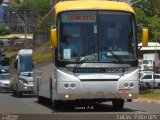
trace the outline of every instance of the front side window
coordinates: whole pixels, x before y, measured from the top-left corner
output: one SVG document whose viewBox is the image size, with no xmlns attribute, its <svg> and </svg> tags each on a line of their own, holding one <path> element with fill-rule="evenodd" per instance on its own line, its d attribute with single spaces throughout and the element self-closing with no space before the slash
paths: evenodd
<svg viewBox="0 0 160 120">
<path fill-rule="evenodd" d="M 135 31 L 135 27 L 134 18 L 132 14 L 124 12 L 108 11 L 73 11 L 71 12 L 65 12 L 60 15 L 58 21 L 58 56 L 60 61 L 79 62 L 83 61 L 88 62 L 119 62 L 119 60 L 127 61 L 131 61 L 136 60 L 136 48 Z"/>
<path fill-rule="evenodd" d="M 152 60 L 143 60 L 143 64 L 152 64 Z"/>
<path fill-rule="evenodd" d="M 152 79 L 152 75 L 147 75 L 142 78 L 143 79 Z"/>
<path fill-rule="evenodd" d="M 155 80 L 156 79 L 160 79 L 160 75 L 154 75 Z"/>
</svg>

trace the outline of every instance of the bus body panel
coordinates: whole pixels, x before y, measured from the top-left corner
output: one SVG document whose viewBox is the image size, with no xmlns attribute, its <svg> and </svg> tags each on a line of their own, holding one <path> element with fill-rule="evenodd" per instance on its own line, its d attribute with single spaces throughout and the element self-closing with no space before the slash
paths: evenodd
<svg viewBox="0 0 160 120">
<path fill-rule="evenodd" d="M 134 94 L 133 98 L 135 99 L 137 97 L 138 91 L 139 93 L 138 86 L 139 82 L 137 81 L 138 77 L 138 69 L 130 71 L 129 71 L 123 74 L 119 75 L 119 79 L 116 80 L 108 74 L 107 73 L 105 74 L 99 73 L 101 74 L 90 74 L 86 75 L 85 73 L 85 80 L 80 78 L 84 78 L 84 77 L 79 77 L 80 75 L 75 76 L 73 75 L 66 74 L 66 73 L 59 70 L 57 70 L 57 99 L 59 99 L 59 94 L 62 98 L 62 93 L 63 95 L 63 99 L 65 94 L 69 94 L 72 98 L 72 93 L 74 96 L 74 94 L 78 97 L 74 97 L 71 99 L 88 99 L 93 98 L 91 99 L 98 98 L 108 99 L 111 98 L 118 98 L 129 99 L 128 95 L 129 93 L 133 93 Z M 119 92 L 124 92 L 119 90 L 128 90 L 125 92 L 130 92 L 126 94 L 126 96 L 121 96 Z M 124 88 L 124 84 L 127 83 L 129 86 L 131 83 L 134 84 L 134 87 L 129 87 L 131 86 L 125 87 Z M 65 87 L 65 84 L 68 84 L 68 87 Z M 91 96 L 87 98 L 87 94 Z M 102 97 L 98 97 L 99 94 Z M 113 74 L 118 75 L 115 73 L 111 73 Z M 132 98 L 131 96 L 130 100 Z M 82 74 L 81 76 L 83 76 Z M 73 88 L 72 86 L 73 84 Z M 77 92 L 77 96 L 76 94 Z"/>
<path fill-rule="evenodd" d="M 54 67 L 53 63 L 48 63 L 44 65 L 38 65 L 38 69 L 35 69 L 33 70 L 34 74 L 33 81 L 34 81 L 33 85 L 34 83 L 34 93 L 38 94 L 39 96 L 43 96 L 47 98 L 51 98 L 51 90 L 53 87 L 51 89 L 51 83 L 52 85 L 51 81 L 53 81 L 53 77 L 52 76 L 54 71 Z M 38 93 L 37 91 L 38 89 Z"/>
</svg>

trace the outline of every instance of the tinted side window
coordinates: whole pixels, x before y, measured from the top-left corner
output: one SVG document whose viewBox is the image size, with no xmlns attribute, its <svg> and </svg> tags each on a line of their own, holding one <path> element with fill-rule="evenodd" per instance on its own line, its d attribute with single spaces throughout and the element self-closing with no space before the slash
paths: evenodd
<svg viewBox="0 0 160 120">
<path fill-rule="evenodd" d="M 146 75 L 141 79 L 152 79 L 152 75 Z"/>
<path fill-rule="evenodd" d="M 155 79 L 160 79 L 160 75 L 155 75 Z"/>
</svg>

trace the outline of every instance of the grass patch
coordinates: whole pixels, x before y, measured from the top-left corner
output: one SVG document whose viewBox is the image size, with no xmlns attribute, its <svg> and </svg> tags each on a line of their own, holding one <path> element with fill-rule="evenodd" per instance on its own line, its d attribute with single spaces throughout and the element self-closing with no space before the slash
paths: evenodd
<svg viewBox="0 0 160 120">
<path fill-rule="evenodd" d="M 18 52 L 13 51 L 15 52 L 4 52 L 6 56 L 6 57 L 10 57 L 16 54 Z"/>
<path fill-rule="evenodd" d="M 33 59 L 33 63 L 37 63 L 47 61 L 51 61 L 53 58 L 51 49 L 49 40 L 48 42 L 45 43 L 41 46 L 37 48 L 34 52 L 32 59 Z"/>
<path fill-rule="evenodd" d="M 160 99 L 160 92 L 147 92 L 149 93 L 144 93 L 139 95 L 139 97 L 149 98 L 153 98 Z"/>
</svg>

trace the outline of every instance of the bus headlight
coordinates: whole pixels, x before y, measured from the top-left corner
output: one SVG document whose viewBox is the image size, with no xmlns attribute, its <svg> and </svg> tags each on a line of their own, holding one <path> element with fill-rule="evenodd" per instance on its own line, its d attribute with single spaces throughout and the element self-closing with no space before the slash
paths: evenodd
<svg viewBox="0 0 160 120">
<path fill-rule="evenodd" d="M 64 86 L 65 88 L 69 88 L 69 84 L 67 83 L 65 83 Z"/>
<path fill-rule="evenodd" d="M 75 84 L 73 82 L 71 85 L 71 88 L 75 88 Z"/>
<path fill-rule="evenodd" d="M 124 83 L 124 87 L 128 87 L 128 83 Z"/>
<path fill-rule="evenodd" d="M 134 84 L 132 83 L 130 83 L 130 87 L 134 87 Z"/>
</svg>

